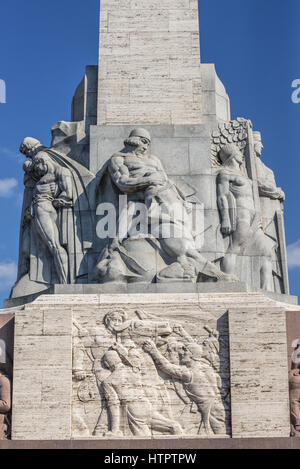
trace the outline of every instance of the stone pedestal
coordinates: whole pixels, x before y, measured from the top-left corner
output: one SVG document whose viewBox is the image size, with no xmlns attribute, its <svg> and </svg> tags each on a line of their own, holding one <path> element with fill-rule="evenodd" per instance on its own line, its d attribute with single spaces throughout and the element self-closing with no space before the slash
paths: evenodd
<svg viewBox="0 0 300 469">
<path fill-rule="evenodd" d="M 153 367 L 153 360 L 148 353 L 143 351 L 143 343 L 149 338 L 155 342 L 162 354 L 170 360 L 172 345 L 177 341 L 185 343 L 188 348 L 194 342 L 193 356 L 197 360 L 198 347 L 202 346 L 206 362 L 204 369 L 211 363 L 211 376 L 217 376 L 221 384 L 221 394 L 216 396 L 214 415 L 221 423 L 216 434 L 200 425 L 202 418 L 200 401 L 196 404 L 187 383 L 171 379 L 159 370 L 160 364 L 156 364 L 158 382 L 156 389 L 160 394 L 159 407 L 169 407 L 169 419 L 182 427 L 181 438 L 199 438 L 216 437 L 222 438 L 265 437 L 288 437 L 290 432 L 288 384 L 288 370 L 285 307 L 260 293 L 231 293 L 141 294 L 45 295 L 15 312 L 15 342 L 13 416 L 13 440 L 65 440 L 87 438 L 93 440 L 108 438 L 110 425 L 106 394 L 102 393 L 101 381 L 109 388 L 111 372 L 103 364 L 102 356 L 116 343 L 128 350 L 127 365 L 123 370 L 127 378 L 118 380 L 126 401 L 131 392 L 128 369 L 140 368 L 144 380 L 144 388 L 151 386 L 143 372 L 144 360 Z M 131 416 L 123 411 L 123 421 L 118 438 L 135 439 Z M 116 335 L 107 317 L 117 311 L 123 311 L 125 327 Z M 172 438 L 167 431 L 161 432 L 147 424 L 150 432 L 146 439 Z M 179 325 L 190 336 L 185 340 L 178 333 L 182 334 Z M 212 337 L 212 330 L 217 330 L 218 334 Z M 168 395 L 168 404 L 162 399 Z"/>
</svg>

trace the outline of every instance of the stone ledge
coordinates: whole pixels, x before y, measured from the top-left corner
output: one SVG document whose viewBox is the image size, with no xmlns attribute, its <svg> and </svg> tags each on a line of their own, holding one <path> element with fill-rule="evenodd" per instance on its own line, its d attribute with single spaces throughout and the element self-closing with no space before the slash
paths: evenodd
<svg viewBox="0 0 300 469">
<path fill-rule="evenodd" d="M 136 440 L 59 440 L 48 441 L 44 440 L 34 441 L 4 441 L 0 442 L 0 449 L 70 449 L 94 449 L 117 450 L 133 450 L 137 449 L 154 450 L 166 450 L 170 449 L 175 450 L 224 449 L 300 449 L 300 438 L 239 438 L 237 439 L 178 439 Z"/>
<path fill-rule="evenodd" d="M 270 300 L 291 305 L 298 305 L 298 297 L 294 296 L 262 291 L 254 292 L 250 292 L 246 285 L 241 282 L 234 283 L 220 282 L 191 283 L 187 282 L 175 282 L 173 283 L 149 284 L 138 283 L 132 284 L 88 284 L 66 285 L 55 285 L 50 289 L 35 295 L 31 295 L 12 299 L 8 299 L 4 301 L 4 307 L 9 309 L 31 303 L 39 297 L 43 295 L 89 295 L 112 294 L 158 294 L 171 293 L 196 294 L 245 293 L 249 294 L 254 293 L 258 293 L 264 296 L 266 301 Z"/>
</svg>

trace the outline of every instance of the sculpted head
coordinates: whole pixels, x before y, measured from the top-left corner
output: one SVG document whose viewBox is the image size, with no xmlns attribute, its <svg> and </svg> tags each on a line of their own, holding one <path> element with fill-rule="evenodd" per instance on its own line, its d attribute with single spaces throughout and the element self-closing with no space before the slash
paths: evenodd
<svg viewBox="0 0 300 469">
<path fill-rule="evenodd" d="M 133 147 L 135 150 L 135 152 L 141 154 L 146 153 L 149 147 L 151 142 L 151 138 L 150 133 L 146 130 L 142 128 L 135 128 L 130 134 L 128 138 L 124 142 L 125 147 Z"/>
<path fill-rule="evenodd" d="M 235 160 L 239 165 L 243 164 L 243 154 L 235 144 L 229 144 L 222 147 L 219 153 L 219 156 L 223 166 L 228 166 Z"/>
<path fill-rule="evenodd" d="M 257 156 L 257 157 L 261 157 L 264 146 L 263 146 L 261 133 L 259 132 L 253 132 L 254 142 L 254 149 Z"/>
<path fill-rule="evenodd" d="M 122 363 L 122 361 L 120 357 L 117 352 L 113 350 L 108 350 L 104 355 L 102 359 L 103 365 L 112 372 L 115 370 L 118 365 Z"/>
<path fill-rule="evenodd" d="M 121 326 L 123 322 L 127 320 L 127 315 L 125 311 L 121 310 L 117 310 L 109 313 L 105 315 L 104 319 L 104 323 L 108 330 L 112 331 L 110 332 L 115 332 L 117 328 Z"/>
<path fill-rule="evenodd" d="M 29 158 L 33 158 L 39 149 L 43 148 L 39 140 L 36 139 L 31 137 L 26 137 L 22 142 L 20 146 L 20 152 Z"/>
<path fill-rule="evenodd" d="M 180 353 L 179 351 L 180 360 L 181 364 L 186 366 L 189 367 L 195 361 L 201 361 L 203 353 L 203 349 L 202 346 L 196 343 L 189 343 L 189 344 L 182 346 Z"/>
</svg>

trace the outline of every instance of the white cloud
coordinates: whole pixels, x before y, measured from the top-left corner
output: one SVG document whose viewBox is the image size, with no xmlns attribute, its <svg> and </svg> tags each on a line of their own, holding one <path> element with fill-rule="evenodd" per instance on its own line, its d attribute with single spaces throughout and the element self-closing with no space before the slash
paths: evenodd
<svg viewBox="0 0 300 469">
<path fill-rule="evenodd" d="M 0 153 L 4 155 L 12 158 L 16 158 L 18 156 L 18 152 L 10 149 L 8 148 L 3 147 L 1 148 L 0 149 Z"/>
<path fill-rule="evenodd" d="M 17 266 L 15 262 L 9 262 L 5 263 L 0 263 L 0 290 L 3 290 L 14 285 L 17 275 Z"/>
<path fill-rule="evenodd" d="M 9 178 L 7 179 L 0 179 L 0 197 L 5 197 L 7 198 L 12 196 L 14 192 L 14 189 L 18 184 L 17 180 L 14 178 Z"/>
<path fill-rule="evenodd" d="M 290 268 L 295 268 L 300 267 L 300 239 L 294 243 L 289 245 L 287 248 L 288 264 Z"/>
</svg>

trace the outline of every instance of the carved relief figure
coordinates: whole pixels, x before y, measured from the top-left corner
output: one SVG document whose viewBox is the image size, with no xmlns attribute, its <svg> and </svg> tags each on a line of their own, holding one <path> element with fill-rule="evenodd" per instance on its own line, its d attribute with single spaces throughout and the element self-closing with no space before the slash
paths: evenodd
<svg viewBox="0 0 300 469">
<path fill-rule="evenodd" d="M 86 354 L 92 365 L 91 371 L 96 379 L 96 384 L 102 400 L 102 407 L 99 413 L 99 417 L 93 432 L 94 436 L 103 436 L 103 429 L 106 421 L 107 403 L 104 399 L 102 382 L 107 378 L 107 368 L 103 369 L 102 362 L 103 352 L 108 349 L 117 351 L 123 363 L 132 368 L 142 376 L 146 396 L 151 404 L 154 412 L 162 413 L 168 421 L 171 417 L 169 397 L 164 382 L 157 374 L 154 364 L 142 350 L 141 346 L 147 337 L 151 337 L 159 343 L 163 342 L 162 337 L 173 333 L 167 321 L 151 321 L 148 314 L 141 311 L 136 311 L 136 317 L 128 320 L 126 312 L 122 310 L 117 310 L 106 314 L 103 321 L 107 329 L 100 325 L 87 329 L 81 326 L 77 321 L 73 320 L 76 332 L 74 339 L 77 343 L 73 360 L 73 377 L 77 391 L 77 395 L 82 395 L 82 390 L 88 386 L 89 379 L 84 370 L 84 355 Z M 87 432 L 81 415 L 77 412 L 73 417 L 75 426 L 80 429 L 83 436 Z"/>
<path fill-rule="evenodd" d="M 98 413 L 98 419 L 93 431 L 93 436 L 103 436 L 103 427 L 107 424 L 107 420 L 104 415 L 106 408 L 105 402 L 101 403 L 104 398 L 102 390 L 102 383 L 107 374 L 102 365 L 103 352 L 111 346 L 111 336 L 106 333 L 106 329 L 101 325 L 96 325 L 96 327 L 87 328 L 83 327 L 73 318 L 73 385 L 73 389 L 82 405 L 76 409 L 73 408 L 73 426 L 79 430 L 81 436 L 89 436 L 90 432 L 85 422 L 85 405 L 89 402 L 97 398 L 96 393 L 100 401 L 100 410 Z M 85 363 L 86 357 L 90 364 L 88 370 Z"/>
<path fill-rule="evenodd" d="M 9 378 L 0 370 L 0 440 L 8 439 L 10 431 L 10 426 L 8 418 L 11 410 L 11 386 Z"/>
<path fill-rule="evenodd" d="M 172 333 L 172 329 L 168 320 L 161 320 L 141 310 L 135 311 L 135 316 L 129 320 L 125 311 L 119 310 L 107 314 L 104 318 L 104 322 L 109 331 L 114 335 L 116 342 L 113 347 L 118 352 L 124 363 L 126 363 L 140 371 L 142 378 L 146 395 L 156 412 L 161 413 L 167 418 L 172 419 L 172 413 L 170 409 L 170 398 L 164 381 L 158 374 L 155 366 L 149 356 L 145 354 L 142 348 L 145 338 L 152 338 L 158 346 L 165 345 L 169 337 Z"/>
<path fill-rule="evenodd" d="M 238 255 L 249 255 L 260 256 L 261 262 L 261 289 L 272 291 L 274 290 L 273 279 L 272 258 L 275 242 L 266 236 L 263 231 L 260 218 L 256 214 L 255 210 L 252 186 L 252 181 L 242 172 L 241 168 L 243 164 L 243 155 L 236 145 L 232 144 L 223 146 L 220 152 L 220 158 L 222 162 L 222 169 L 219 173 L 217 180 L 218 203 L 221 219 L 221 231 L 225 237 L 230 237 L 230 241 L 229 248 L 222 262 L 221 268 L 226 272 L 233 274 L 236 269 L 236 261 Z"/>
<path fill-rule="evenodd" d="M 253 132 L 254 147 L 257 175 L 258 190 L 260 198 L 260 205 L 262 222 L 264 233 L 276 242 L 276 249 L 273 254 L 273 269 L 275 285 L 275 291 L 282 293 L 289 293 L 288 271 L 287 264 L 283 261 L 287 258 L 285 238 L 285 231 L 283 213 L 283 203 L 285 199 L 285 195 L 282 189 L 277 186 L 275 179 L 274 172 L 263 163 L 261 159 L 263 148 L 262 138 L 260 132 Z"/>
<path fill-rule="evenodd" d="M 20 290 L 25 294 L 27 289 L 31 293 L 45 285 L 50 285 L 54 283 L 74 283 L 77 278 L 87 276 L 88 271 L 85 256 L 87 250 L 91 248 L 93 232 L 91 213 L 87 215 L 89 207 L 88 199 L 84 185 L 81 179 L 81 173 L 86 176 L 86 182 L 92 179 L 92 174 L 66 156 L 45 147 L 37 140 L 33 138 L 24 138 L 19 151 L 31 160 L 24 163 L 24 181 L 25 189 L 21 227 L 19 265 L 18 280 L 12 292 L 12 296 L 17 296 Z"/>
<path fill-rule="evenodd" d="M 117 310 L 107 314 L 104 319 L 104 323 L 110 332 L 116 335 L 116 340 L 126 345 L 128 339 L 132 340 L 137 344 L 142 344 L 143 337 L 155 337 L 156 341 L 171 334 L 172 330 L 168 321 L 159 320 L 141 310 L 135 311 L 136 317 L 134 318 L 128 319 L 125 311 L 121 310 Z"/>
<path fill-rule="evenodd" d="M 295 437 L 300 437 L 300 365 L 299 363 L 300 341 L 299 342 L 294 352 L 293 356 L 295 359 L 292 366 L 292 370 L 290 371 L 289 380 L 290 397 L 291 417 L 291 421 L 292 427 L 291 432 L 291 436 Z"/>
<path fill-rule="evenodd" d="M 175 435 L 182 435 L 182 430 L 179 424 L 166 418 L 155 410 L 146 396 L 140 372 L 136 369 L 124 364 L 116 351 L 113 350 L 106 352 L 103 358 L 104 365 L 111 371 L 111 375 L 107 379 L 103 381 L 102 385 L 107 403 L 110 419 L 110 430 L 105 436 L 117 437 L 127 435 L 124 426 L 128 425 L 133 436 L 147 437 L 152 435 L 151 431 L 156 430 L 162 433 L 167 433 Z M 122 415 L 123 417 L 123 426 L 121 423 Z"/>
<path fill-rule="evenodd" d="M 227 434 L 224 402 L 227 396 L 220 377 L 219 333 L 205 325 L 202 334 L 209 333 L 199 345 L 186 331 L 180 323 L 164 319 L 140 310 L 130 314 L 126 311 L 116 309 L 108 312 L 102 319 L 106 329 L 100 326 L 87 330 L 74 319 L 75 332 L 74 341 L 73 376 L 74 380 L 73 388 L 81 404 L 74 406 L 73 417 L 73 425 L 82 437 L 89 433 L 99 437 L 148 437 L 163 434 L 185 434 L 190 435 Z M 92 375 L 98 388 L 99 398 L 93 397 Z M 83 399 L 84 391 L 88 396 L 85 402 L 90 401 L 90 409 L 94 409 L 94 418 Z M 86 357 L 92 364 L 92 368 L 87 364 Z M 86 419 L 89 413 L 90 424 Z"/>
<path fill-rule="evenodd" d="M 261 159 L 262 153 L 264 146 L 263 146 L 261 133 L 256 131 L 257 132 L 253 132 L 254 144 L 254 148 L 257 158 L 256 163 L 258 183 L 259 193 L 261 197 L 265 197 L 282 202 L 285 200 L 285 194 L 281 188 L 277 187 L 275 179 L 274 172 L 263 163 Z"/>
<path fill-rule="evenodd" d="M 182 382 L 187 396 L 192 402 L 196 404 L 201 417 L 198 433 L 201 434 L 202 426 L 206 434 L 217 434 L 224 433 L 225 419 L 225 413 L 221 396 L 222 384 L 219 376 L 210 365 L 202 357 L 203 351 L 202 347 L 194 342 L 190 342 L 183 346 L 179 352 L 180 364 L 178 365 L 172 363 L 161 354 L 153 342 L 149 340 L 144 343 L 144 349 L 150 354 L 158 368 L 169 376 Z"/>
<path fill-rule="evenodd" d="M 95 278 L 103 282 L 121 282 L 146 280 L 163 282 L 178 279 L 190 281 L 197 281 L 200 276 L 210 279 L 228 281 L 237 281 L 233 275 L 222 272 L 212 263 L 203 257 L 196 245 L 192 225 L 188 222 L 187 205 L 188 199 L 168 177 L 165 172 L 159 159 L 149 153 L 149 149 L 151 141 L 151 135 L 144 129 L 135 129 L 124 143 L 125 148 L 111 157 L 103 174 L 102 185 L 107 187 L 109 191 L 108 200 L 116 200 L 117 214 L 122 209 L 118 206 L 118 195 L 126 195 L 131 212 L 140 207 L 141 203 L 147 207 L 146 222 L 147 234 L 142 233 L 138 236 L 130 236 L 130 226 L 126 232 L 118 234 L 103 250 L 95 271 Z M 154 250 L 150 258 L 155 265 L 153 273 L 148 264 L 149 258 L 146 254 L 149 249 L 149 242 Z M 162 260 L 157 272 L 156 257 Z M 153 226 L 157 231 L 153 236 Z M 172 211 L 172 207 L 178 208 Z"/>
</svg>

